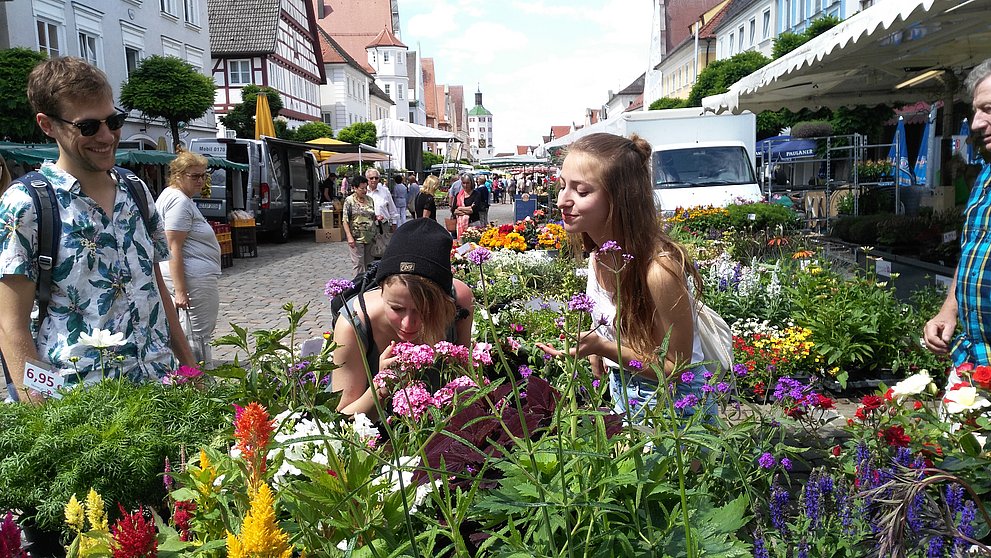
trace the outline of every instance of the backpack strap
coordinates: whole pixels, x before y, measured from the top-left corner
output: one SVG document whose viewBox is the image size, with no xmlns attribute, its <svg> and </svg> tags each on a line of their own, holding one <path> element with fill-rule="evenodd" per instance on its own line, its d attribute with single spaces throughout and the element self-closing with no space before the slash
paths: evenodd
<svg viewBox="0 0 991 558">
<path fill-rule="evenodd" d="M 150 224 L 150 213 L 147 192 L 144 185 L 138 177 L 131 170 L 116 165 L 111 172 L 112 177 L 119 182 L 123 181 L 130 195 L 138 206 L 141 217 L 149 236 L 153 233 Z"/>
</svg>

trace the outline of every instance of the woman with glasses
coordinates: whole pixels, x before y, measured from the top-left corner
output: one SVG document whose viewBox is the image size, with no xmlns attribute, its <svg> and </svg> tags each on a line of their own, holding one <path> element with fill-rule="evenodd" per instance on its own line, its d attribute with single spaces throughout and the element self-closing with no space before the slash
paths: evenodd
<svg viewBox="0 0 991 558">
<path fill-rule="evenodd" d="M 211 342 L 219 310 L 219 294 L 218 283 L 221 272 L 221 249 L 214 230 L 199 211 L 192 198 L 200 196 L 209 179 L 206 158 L 199 154 L 183 151 L 170 164 L 168 186 L 157 199 L 156 206 L 164 221 L 171 258 L 162 268 L 163 275 L 179 312 L 181 325 L 192 349 L 195 359 L 207 368 L 213 367 Z"/>
<path fill-rule="evenodd" d="M 375 238 L 377 221 L 374 202 L 368 194 L 368 180 L 365 176 L 357 175 L 353 181 L 354 192 L 345 199 L 343 206 L 343 225 L 356 278 L 364 273 L 373 260 L 372 247 Z"/>
</svg>

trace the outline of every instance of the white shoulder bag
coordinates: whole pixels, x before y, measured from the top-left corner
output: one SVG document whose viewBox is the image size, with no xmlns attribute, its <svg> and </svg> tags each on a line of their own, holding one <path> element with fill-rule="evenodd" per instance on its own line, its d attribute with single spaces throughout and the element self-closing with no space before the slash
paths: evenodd
<svg viewBox="0 0 991 558">
<path fill-rule="evenodd" d="M 697 316 L 696 325 L 704 358 L 707 363 L 706 367 L 710 372 L 717 374 L 730 370 L 733 363 L 732 334 L 728 325 L 722 317 L 709 306 L 702 304 Z"/>
</svg>

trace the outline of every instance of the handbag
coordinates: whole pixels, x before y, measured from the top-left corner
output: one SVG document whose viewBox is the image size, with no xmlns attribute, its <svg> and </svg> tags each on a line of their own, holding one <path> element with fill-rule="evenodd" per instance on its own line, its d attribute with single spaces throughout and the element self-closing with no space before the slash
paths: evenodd
<svg viewBox="0 0 991 558">
<path fill-rule="evenodd" d="M 390 233 L 385 232 L 383 225 L 380 223 L 375 226 L 377 230 L 372 240 L 371 254 L 373 258 L 379 258 L 383 257 L 391 235 Z"/>
<path fill-rule="evenodd" d="M 715 311 L 707 305 L 702 304 L 696 321 L 696 328 L 707 369 L 714 374 L 730 370 L 733 364 L 732 333 L 726 321 Z"/>
</svg>

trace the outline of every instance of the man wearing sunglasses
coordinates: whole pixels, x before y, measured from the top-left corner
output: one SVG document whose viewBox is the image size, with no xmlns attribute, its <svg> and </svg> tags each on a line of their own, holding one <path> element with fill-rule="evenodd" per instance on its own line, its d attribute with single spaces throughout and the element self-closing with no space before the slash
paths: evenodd
<svg viewBox="0 0 991 558">
<path fill-rule="evenodd" d="M 125 376 L 135 381 L 160 379 L 180 365 L 195 365 L 174 307 L 156 263 L 170 259 L 163 224 L 147 189 L 142 182 L 149 205 L 147 227 L 122 177 L 114 170 L 115 154 L 127 114 L 114 106 L 112 89 L 103 72 L 79 58 L 61 57 L 42 61 L 29 75 L 27 93 L 41 130 L 59 144 L 59 160 L 45 162 L 39 172 L 53 187 L 61 228 L 52 274 L 51 296 L 45 317 L 40 315 L 33 332 L 31 316 L 38 278 L 38 213 L 25 184 L 15 182 L 0 199 L 0 349 L 20 399 L 37 400 L 38 395 L 24 391 L 25 362 L 52 373 L 57 385 L 97 382 L 105 376 Z"/>
</svg>

